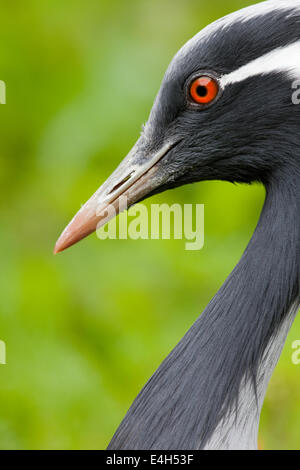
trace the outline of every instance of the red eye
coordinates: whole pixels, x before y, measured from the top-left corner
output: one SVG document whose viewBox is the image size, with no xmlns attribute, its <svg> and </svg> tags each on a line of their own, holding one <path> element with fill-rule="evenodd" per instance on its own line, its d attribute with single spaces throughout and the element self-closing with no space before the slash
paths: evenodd
<svg viewBox="0 0 300 470">
<path fill-rule="evenodd" d="M 190 96 L 195 103 L 200 104 L 210 104 L 215 99 L 218 94 L 219 90 L 219 86 L 217 80 L 212 78 L 208 76 L 200 76 L 193 81 L 190 86 Z"/>
</svg>

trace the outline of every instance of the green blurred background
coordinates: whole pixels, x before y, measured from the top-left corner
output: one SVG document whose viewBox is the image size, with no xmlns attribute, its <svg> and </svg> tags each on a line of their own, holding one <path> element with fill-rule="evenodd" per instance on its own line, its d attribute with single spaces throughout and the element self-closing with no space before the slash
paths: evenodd
<svg viewBox="0 0 300 470">
<path fill-rule="evenodd" d="M 150 202 L 205 203 L 205 248 L 198 252 L 185 251 L 183 241 L 100 241 L 94 235 L 59 256 L 52 256 L 53 246 L 60 232 L 76 211 L 108 176 L 133 145 L 147 117 L 167 65 L 180 46 L 210 21 L 254 2 L 249 1 L 155 0 L 42 0 L 3 0 L 0 5 L 0 78 L 7 83 L 7 104 L 0 106 L 1 224 L 0 338 L 7 343 L 7 365 L 0 366 L 0 449 L 104 449 L 138 391 L 208 303 L 237 262 L 255 227 L 264 198 L 264 189 L 215 182 L 199 184 L 175 190 L 153 198 Z M 298 389 L 300 368 L 291 363 L 292 342 L 300 338 L 300 321 L 298 317 L 288 338 L 284 352 L 271 383 L 263 411 L 260 436 L 263 449 L 299 449 L 300 406 Z"/>
</svg>

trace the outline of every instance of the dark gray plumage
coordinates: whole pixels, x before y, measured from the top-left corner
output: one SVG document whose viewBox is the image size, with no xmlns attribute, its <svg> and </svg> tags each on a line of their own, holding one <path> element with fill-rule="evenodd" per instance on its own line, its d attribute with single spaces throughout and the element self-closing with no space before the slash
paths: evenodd
<svg viewBox="0 0 300 470">
<path fill-rule="evenodd" d="M 292 82 L 300 71 L 300 58 L 297 65 L 298 42 L 300 38 L 300 3 L 293 1 L 267 1 L 221 20 L 199 34 L 176 55 L 167 71 L 142 136 L 129 156 L 96 194 L 97 201 L 120 192 L 122 184 L 131 204 L 162 191 L 188 183 L 214 179 L 243 183 L 261 182 L 266 188 L 266 200 L 257 228 L 241 260 L 204 312 L 147 383 L 133 403 L 109 445 L 109 449 L 157 449 L 256 448 L 260 412 L 267 386 L 299 304 L 300 260 L 300 107 L 292 104 Z M 219 96 L 210 106 L 197 106 L 189 100 L 189 85 L 192 77 L 211 73 L 220 84 Z M 58 245 L 57 252 L 93 231 L 94 222 L 82 222 L 82 216 L 96 205 L 95 195 L 69 226 Z M 154 166 L 143 173 L 150 158 L 166 146 L 167 141 L 169 146 Z M 130 187 L 125 176 L 140 172 L 139 187 L 135 180 Z"/>
</svg>

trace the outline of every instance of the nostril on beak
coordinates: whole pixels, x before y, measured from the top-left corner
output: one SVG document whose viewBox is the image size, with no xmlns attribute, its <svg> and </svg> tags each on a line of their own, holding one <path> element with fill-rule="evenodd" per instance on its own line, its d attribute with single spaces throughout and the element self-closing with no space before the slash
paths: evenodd
<svg viewBox="0 0 300 470">
<path fill-rule="evenodd" d="M 122 181 L 115 185 L 112 189 L 108 194 L 109 195 L 113 193 L 120 188 L 134 175 L 135 171 L 132 171 L 129 175 L 125 177 Z"/>
</svg>

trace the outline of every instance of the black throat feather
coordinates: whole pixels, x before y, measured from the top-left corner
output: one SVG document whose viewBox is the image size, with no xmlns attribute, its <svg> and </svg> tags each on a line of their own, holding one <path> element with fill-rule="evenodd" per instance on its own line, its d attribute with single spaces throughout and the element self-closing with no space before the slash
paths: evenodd
<svg viewBox="0 0 300 470">
<path fill-rule="evenodd" d="M 299 300 L 300 240 L 300 169 L 291 166 L 277 169 L 266 184 L 266 199 L 259 222 L 252 238 L 239 263 L 199 318 L 150 379 L 136 398 L 109 445 L 108 449 L 186 449 L 202 449 L 211 438 L 219 423 L 235 406 L 241 392 L 241 384 L 245 379 L 252 381 L 255 390 L 257 383 L 257 375 L 263 355 L 272 338 L 276 335 L 293 304 L 297 304 Z"/>
</svg>

